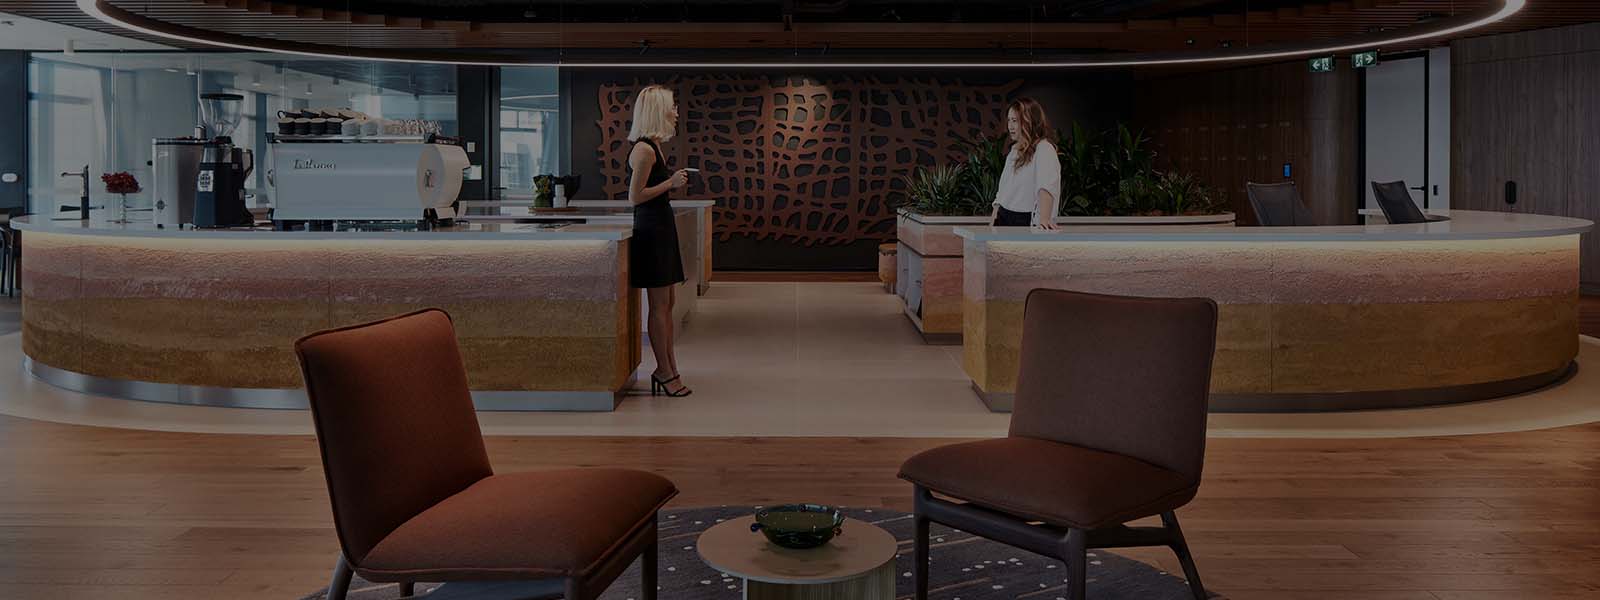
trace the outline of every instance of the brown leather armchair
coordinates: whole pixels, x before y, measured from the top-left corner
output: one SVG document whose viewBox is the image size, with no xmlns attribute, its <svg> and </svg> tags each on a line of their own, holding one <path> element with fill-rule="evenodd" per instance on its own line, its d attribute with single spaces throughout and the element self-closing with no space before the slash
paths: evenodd
<svg viewBox="0 0 1600 600">
<path fill-rule="evenodd" d="M 327 597 L 333 600 L 345 598 L 353 572 L 372 582 L 399 582 L 403 595 L 412 595 L 414 582 L 485 582 L 499 590 L 512 586 L 519 596 L 563 596 L 570 600 L 596 599 L 637 557 L 642 557 L 643 598 L 656 597 L 657 513 L 677 492 L 670 480 L 642 471 L 594 468 L 499 474 L 491 470 L 451 321 L 446 313 L 435 308 L 368 324 L 311 334 L 296 342 L 315 425 L 341 550 Z"/>
<path fill-rule="evenodd" d="M 1195 599 L 1207 597 L 1173 511 L 1192 500 L 1200 484 L 1204 453 L 1208 395 L 1218 308 L 1210 299 L 1162 299 L 1122 297 L 1037 289 L 1027 299 L 1015 406 L 1008 437 L 939 447 L 914 456 L 903 464 L 899 476 L 915 484 L 916 599 L 928 597 L 928 523 L 936 522 L 1067 562 L 1070 599 L 1085 598 L 1086 552 L 1091 548 L 1168 545 L 1179 558 Z M 1127 527 L 1125 522 L 1159 514 L 1163 527 Z"/>
</svg>

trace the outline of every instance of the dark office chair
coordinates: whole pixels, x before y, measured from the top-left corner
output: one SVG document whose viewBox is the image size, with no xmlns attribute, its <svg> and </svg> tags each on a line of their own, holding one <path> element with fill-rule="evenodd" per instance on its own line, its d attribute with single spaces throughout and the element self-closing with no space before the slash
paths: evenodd
<svg viewBox="0 0 1600 600">
<path fill-rule="evenodd" d="M 1174 550 L 1196 600 L 1207 597 L 1174 513 L 1196 495 L 1203 465 L 1209 389 L 1218 305 L 1205 298 L 1167 299 L 1122 297 L 1036 289 L 1026 303 L 1019 375 L 1009 437 L 939 447 L 914 456 L 903 464 L 899 476 L 915 484 L 915 599 L 927 599 L 929 522 L 935 522 L 1067 562 L 1068 599 L 1085 599 L 1087 549 L 1165 545 Z M 1126 527 L 1125 522 L 1159 514 L 1163 527 Z"/>
<path fill-rule="evenodd" d="M 1428 222 L 1426 215 L 1419 209 L 1409 194 L 1409 190 L 1404 181 L 1381 183 L 1373 181 L 1371 185 L 1380 207 L 1388 221 L 1393 224 L 1403 224 L 1424 223 Z"/>
<path fill-rule="evenodd" d="M 1252 208 L 1256 215 L 1257 224 L 1261 226 L 1311 226 L 1319 224 L 1302 201 L 1294 182 L 1285 182 L 1274 184 L 1246 183 L 1247 193 Z"/>
<path fill-rule="evenodd" d="M 636 558 L 642 558 L 641 600 L 654 600 L 657 587 L 657 512 L 677 491 L 670 481 L 648 472 L 610 468 L 582 468 L 494 474 L 483 443 L 451 321 L 445 312 L 431 309 L 373 323 L 312 334 L 295 342 L 311 406 L 341 550 L 327 598 L 344 600 L 354 573 L 372 582 L 399 582 L 402 595 L 411 596 L 415 582 L 482 582 L 515 590 L 519 597 L 563 597 L 569 600 L 594 600 Z"/>
</svg>

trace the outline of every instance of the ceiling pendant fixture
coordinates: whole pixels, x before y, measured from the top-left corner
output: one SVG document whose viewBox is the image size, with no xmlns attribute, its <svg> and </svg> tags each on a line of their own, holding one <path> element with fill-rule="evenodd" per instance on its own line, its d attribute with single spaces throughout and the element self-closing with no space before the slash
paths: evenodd
<svg viewBox="0 0 1600 600">
<path fill-rule="evenodd" d="M 1026 61 L 868 61 L 862 62 L 797 58 L 786 61 L 699 61 L 641 62 L 545 60 L 517 61 L 497 57 L 471 58 L 335 46 L 296 43 L 213 32 L 157 20 L 120 8 L 108 0 L 75 0 L 80 10 L 98 20 L 136 32 L 181 41 L 244 50 L 326 58 L 468 66 L 509 66 L 624 69 L 695 68 L 728 69 L 809 68 L 861 69 L 924 68 L 1060 69 L 1159 66 L 1188 66 L 1308 58 L 1441 39 L 1498 23 L 1520 12 L 1529 0 L 1498 0 L 1482 11 L 1424 22 L 1402 29 L 1381 31 L 1348 38 L 1297 44 L 1258 45 L 1201 52 L 1172 52 L 1116 54 L 1053 58 L 1036 56 Z M 640 45 L 641 55 L 649 49 L 647 42 Z"/>
</svg>

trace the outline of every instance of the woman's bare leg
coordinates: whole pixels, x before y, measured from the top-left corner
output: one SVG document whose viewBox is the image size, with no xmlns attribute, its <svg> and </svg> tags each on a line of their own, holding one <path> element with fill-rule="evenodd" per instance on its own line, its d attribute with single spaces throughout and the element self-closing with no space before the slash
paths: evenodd
<svg viewBox="0 0 1600 600">
<path fill-rule="evenodd" d="M 673 344 L 672 309 L 672 288 L 668 287 L 646 289 L 649 310 L 647 320 L 651 349 L 657 364 L 652 374 L 657 379 L 665 381 L 678 376 L 672 353 Z M 670 392 L 675 393 L 684 388 L 680 382 L 674 382 L 667 385 Z"/>
<path fill-rule="evenodd" d="M 670 310 L 666 305 L 668 301 L 668 288 L 648 288 L 646 292 L 648 305 L 647 326 L 651 349 L 656 361 L 656 366 L 653 373 L 657 378 L 669 378 L 673 375 L 669 351 L 671 332 L 669 327 L 670 319 Z"/>
<path fill-rule="evenodd" d="M 669 362 L 673 375 L 681 375 L 676 362 L 676 320 L 672 317 L 675 313 L 676 301 L 676 286 L 671 286 L 667 288 L 668 294 L 668 301 L 666 309 L 667 322 L 667 326 L 670 332 L 671 343 L 666 348 Z"/>
</svg>

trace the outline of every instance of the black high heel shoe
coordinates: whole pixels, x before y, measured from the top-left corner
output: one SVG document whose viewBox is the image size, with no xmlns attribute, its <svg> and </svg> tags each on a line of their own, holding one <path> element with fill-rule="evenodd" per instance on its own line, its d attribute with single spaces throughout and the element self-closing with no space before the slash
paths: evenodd
<svg viewBox="0 0 1600 600">
<path fill-rule="evenodd" d="M 674 391 L 668 388 L 668 384 L 681 379 L 681 374 L 666 380 L 660 380 L 652 372 L 651 377 L 652 386 L 651 391 L 651 396 L 664 395 L 671 397 L 684 397 L 692 394 L 693 390 L 681 385 L 679 390 Z"/>
</svg>

